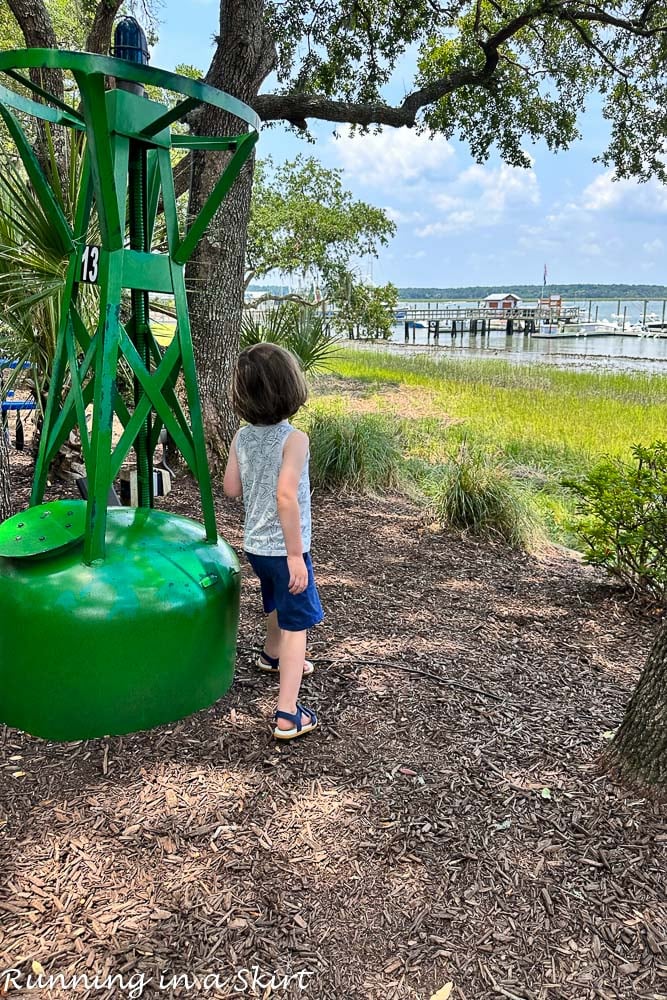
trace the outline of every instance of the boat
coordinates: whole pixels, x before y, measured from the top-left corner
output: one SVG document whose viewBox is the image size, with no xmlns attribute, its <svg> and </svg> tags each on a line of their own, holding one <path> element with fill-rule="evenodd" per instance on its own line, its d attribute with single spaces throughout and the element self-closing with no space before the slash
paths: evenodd
<svg viewBox="0 0 667 1000">
<path fill-rule="evenodd" d="M 597 321 L 582 321 L 564 328 L 564 332 L 577 335 L 585 336 L 591 334 L 612 334 L 620 332 L 620 328 L 617 324 L 605 319 Z"/>
<path fill-rule="evenodd" d="M 557 336 L 561 334 L 561 326 L 557 323 L 546 320 L 542 320 L 540 324 L 539 331 L 539 336 Z"/>
</svg>

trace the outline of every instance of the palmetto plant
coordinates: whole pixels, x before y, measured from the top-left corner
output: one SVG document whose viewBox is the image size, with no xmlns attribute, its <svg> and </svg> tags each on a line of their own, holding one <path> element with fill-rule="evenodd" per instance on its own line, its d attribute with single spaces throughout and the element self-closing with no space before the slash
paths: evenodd
<svg viewBox="0 0 667 1000">
<path fill-rule="evenodd" d="M 244 317 L 240 341 L 240 345 L 242 349 L 260 342 L 275 343 L 289 350 L 296 356 L 303 371 L 309 373 L 328 370 L 338 350 L 336 338 L 331 335 L 325 318 L 313 308 L 300 307 L 292 303 L 284 303 L 277 307 L 265 311 L 257 317 L 249 314 Z"/>
<path fill-rule="evenodd" d="M 30 375 L 36 400 L 41 405 L 48 389 L 55 351 L 63 292 L 71 247 L 66 244 L 48 212 L 41 204 L 18 161 L 6 160 L 0 166 L 0 355 L 20 363 L 5 384 L 6 389 L 21 375 L 24 362 L 31 363 Z M 45 175 L 66 218 L 72 222 L 83 174 L 84 141 L 72 131 L 64 164 L 58 162 L 51 136 L 47 131 L 47 162 L 43 164 Z M 95 307 L 97 296 L 94 287 L 80 286 L 79 310 L 85 318 Z M 88 236 L 94 243 L 94 233 Z"/>
</svg>

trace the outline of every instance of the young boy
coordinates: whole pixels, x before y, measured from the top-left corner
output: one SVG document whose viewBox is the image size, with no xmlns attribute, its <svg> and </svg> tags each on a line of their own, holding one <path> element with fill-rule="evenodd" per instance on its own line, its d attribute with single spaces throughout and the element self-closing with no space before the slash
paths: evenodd
<svg viewBox="0 0 667 1000">
<path fill-rule="evenodd" d="M 264 610 L 267 615 L 267 637 L 258 664 L 261 669 L 281 675 L 274 738 L 292 739 L 312 731 L 319 725 L 315 712 L 297 703 L 303 674 L 312 673 L 312 664 L 305 660 L 307 630 L 322 621 L 323 615 L 309 554 L 311 533 L 308 436 L 290 425 L 289 420 L 307 400 L 307 386 L 295 358 L 285 349 L 270 343 L 258 343 L 243 351 L 238 359 L 233 386 L 233 405 L 237 415 L 248 423 L 233 437 L 223 483 L 224 492 L 231 497 L 242 497 L 245 506 L 244 551 L 260 583 Z"/>
</svg>

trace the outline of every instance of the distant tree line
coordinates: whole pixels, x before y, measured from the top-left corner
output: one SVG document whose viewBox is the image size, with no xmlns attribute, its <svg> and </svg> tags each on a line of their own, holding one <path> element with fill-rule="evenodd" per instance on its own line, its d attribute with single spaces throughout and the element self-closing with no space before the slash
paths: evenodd
<svg viewBox="0 0 667 1000">
<path fill-rule="evenodd" d="M 497 292 L 511 292 L 525 299 L 535 299 L 544 295 L 558 293 L 565 299 L 667 299 L 667 286 L 647 284 L 560 284 L 552 286 L 533 285 L 473 286 L 437 288 L 427 287 L 398 287 L 399 300 L 455 299 L 476 300 Z"/>
</svg>

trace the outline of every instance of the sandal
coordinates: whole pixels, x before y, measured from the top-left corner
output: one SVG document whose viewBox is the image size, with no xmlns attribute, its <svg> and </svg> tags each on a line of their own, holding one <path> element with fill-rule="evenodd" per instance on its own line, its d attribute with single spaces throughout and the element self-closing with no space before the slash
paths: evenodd
<svg viewBox="0 0 667 1000">
<path fill-rule="evenodd" d="M 297 710 L 296 715 L 279 710 L 275 711 L 274 720 L 282 719 L 294 723 L 293 728 L 288 730 L 282 730 L 276 726 L 273 733 L 275 739 L 290 740 L 306 734 L 317 728 L 318 722 L 315 712 L 297 703 Z M 301 720 L 301 715 L 305 715 L 310 719 L 309 723 L 304 725 Z"/>
<path fill-rule="evenodd" d="M 275 674 L 279 674 L 279 658 L 270 657 L 263 649 L 257 660 L 257 665 L 260 670 L 267 673 Z M 311 661 L 305 659 L 304 664 L 303 676 L 311 676 L 314 672 L 314 667 Z"/>
</svg>

